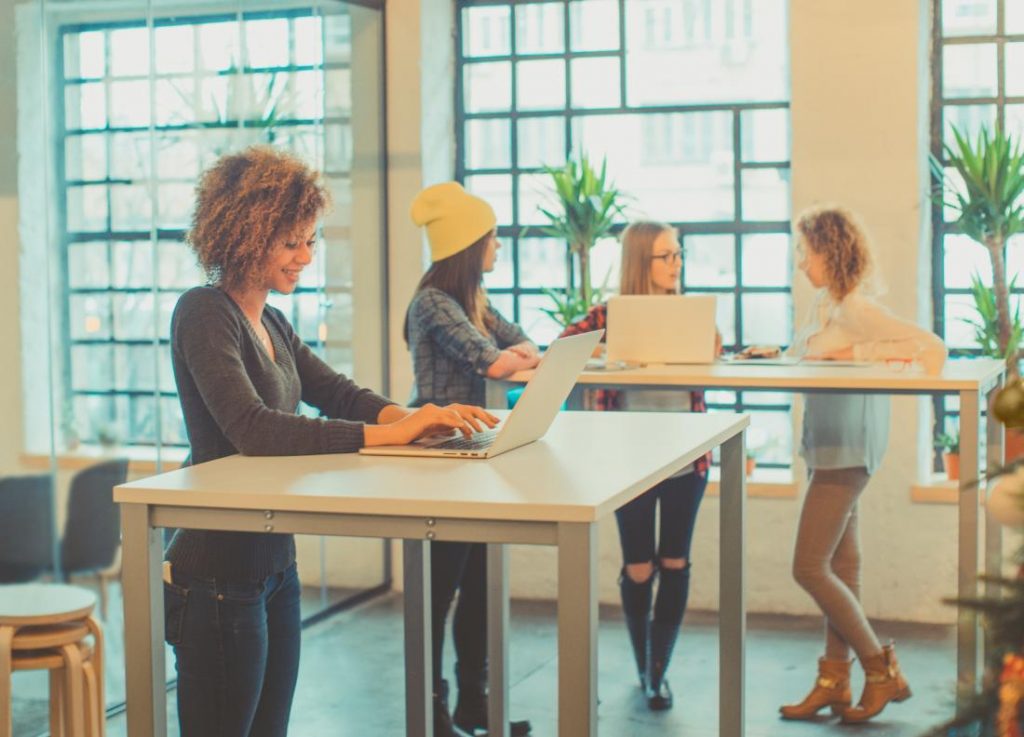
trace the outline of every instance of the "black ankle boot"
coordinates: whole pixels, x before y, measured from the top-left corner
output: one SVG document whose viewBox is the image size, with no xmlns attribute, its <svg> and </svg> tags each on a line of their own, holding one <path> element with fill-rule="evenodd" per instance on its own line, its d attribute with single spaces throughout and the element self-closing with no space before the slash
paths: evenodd
<svg viewBox="0 0 1024 737">
<path fill-rule="evenodd" d="M 647 656 L 650 625 L 650 614 L 652 597 L 653 575 L 646 581 L 641 583 L 634 582 L 623 569 L 619 578 L 621 600 L 627 629 L 634 654 L 641 688 L 646 690 L 647 680 Z"/>
<path fill-rule="evenodd" d="M 673 697 L 668 681 L 665 676 L 680 629 L 679 625 L 664 625 L 655 620 L 651 623 L 646 695 L 649 708 L 656 711 L 672 709 L 673 704 Z"/>
<path fill-rule="evenodd" d="M 448 700 L 449 689 L 447 680 L 442 680 L 439 691 L 433 694 L 433 711 L 434 737 L 471 737 L 472 733 L 468 734 L 453 723 L 452 717 L 449 711 Z"/>
<path fill-rule="evenodd" d="M 458 695 L 455 710 L 452 717 L 455 725 L 470 735 L 474 735 L 477 730 L 488 731 L 488 703 L 486 670 L 481 674 L 478 669 L 468 669 L 457 664 L 456 669 L 458 688 Z M 528 720 L 515 720 L 510 722 L 509 733 L 511 737 L 525 737 L 531 733 L 532 726 Z"/>
</svg>

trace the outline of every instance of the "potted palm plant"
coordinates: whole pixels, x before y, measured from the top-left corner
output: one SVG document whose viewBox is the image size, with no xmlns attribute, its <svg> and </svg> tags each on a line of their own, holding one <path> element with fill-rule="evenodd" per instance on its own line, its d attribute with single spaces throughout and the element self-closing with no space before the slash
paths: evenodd
<svg viewBox="0 0 1024 737">
<path fill-rule="evenodd" d="M 942 453 L 943 466 L 948 479 L 956 482 L 959 478 L 959 445 L 960 441 L 958 432 L 940 434 L 936 440 L 935 445 Z"/>
<path fill-rule="evenodd" d="M 586 154 L 581 154 L 578 162 L 571 158 L 561 167 L 545 167 L 545 171 L 551 178 L 554 192 L 552 204 L 548 207 L 538 207 L 549 223 L 541 229 L 545 234 L 566 241 L 573 259 L 578 280 L 574 283 L 571 275 L 564 292 L 548 291 L 554 305 L 545 312 L 561 325 L 565 326 L 586 314 L 590 307 L 602 299 L 602 289 L 594 290 L 591 281 L 590 251 L 599 239 L 608 235 L 616 217 L 622 213 L 624 196 L 607 177 L 607 161 L 603 159 L 599 171 L 594 170 Z"/>
<path fill-rule="evenodd" d="M 1018 347 L 1012 344 L 1013 334 L 1005 265 L 1005 247 L 1008 239 L 1024 230 L 1024 153 L 1018 140 L 997 125 L 991 132 L 984 126 L 973 141 L 953 127 L 953 144 L 943 144 L 946 163 L 955 173 L 948 172 L 942 161 L 933 156 L 931 162 L 933 171 L 940 184 L 939 200 L 957 215 L 955 225 L 960 231 L 986 248 L 992 265 L 995 318 L 995 344 L 999 355 L 1007 360 L 1008 372 L 1007 386 L 997 395 L 992 412 L 1008 427 L 1024 427 L 1024 388 L 1020 383 Z"/>
</svg>

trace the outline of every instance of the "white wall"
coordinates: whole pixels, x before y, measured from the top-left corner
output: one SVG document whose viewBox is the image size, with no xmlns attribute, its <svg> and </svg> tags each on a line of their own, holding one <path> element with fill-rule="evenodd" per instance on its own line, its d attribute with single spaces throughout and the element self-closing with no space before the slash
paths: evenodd
<svg viewBox="0 0 1024 737">
<path fill-rule="evenodd" d="M 866 0 L 856 3 L 822 3 L 815 0 L 790 0 L 793 212 L 818 201 L 838 201 L 858 210 L 874 235 L 880 270 L 891 287 L 884 300 L 896 313 L 930 324 L 925 151 L 927 147 L 927 2 L 923 0 Z M 956 550 L 955 508 L 911 503 L 910 486 L 921 480 L 919 467 L 927 410 L 922 400 L 903 398 L 894 401 L 892 443 L 884 464 L 865 494 L 861 509 L 864 556 L 864 603 L 869 615 L 892 619 L 952 622 L 953 612 L 939 600 L 955 590 Z M 439 89 L 438 78 L 422 79 L 429 72 L 447 72 L 446 32 L 431 31 L 437 43 L 422 45 L 414 20 L 426 5 L 407 0 L 389 2 L 389 107 L 391 262 L 392 387 L 398 397 L 411 372 L 407 354 L 396 331 L 421 265 L 407 255 L 416 235 L 407 222 L 407 207 L 419 183 L 429 181 L 437 139 L 417 138 L 414 116 L 427 123 L 439 113 L 425 100 Z M 790 565 L 799 499 L 751 499 L 748 509 L 748 605 L 752 611 L 814 613 L 816 607 L 791 580 Z M 715 609 L 717 602 L 719 500 L 707 498 L 702 509 L 693 550 L 694 574 L 691 602 L 696 608 Z M 555 596 L 556 562 L 551 549 L 516 548 L 512 557 L 512 590 L 515 597 L 544 598 Z M 617 602 L 616 580 L 621 561 L 614 521 L 608 520 L 600 529 L 601 601 Z M 807 290 L 796 289 L 797 313 L 807 305 Z"/>
</svg>

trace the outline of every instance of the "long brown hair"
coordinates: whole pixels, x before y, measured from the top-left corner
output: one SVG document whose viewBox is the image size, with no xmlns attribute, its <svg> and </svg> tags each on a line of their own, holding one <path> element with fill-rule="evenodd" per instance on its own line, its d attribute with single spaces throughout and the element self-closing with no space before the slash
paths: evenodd
<svg viewBox="0 0 1024 737">
<path fill-rule="evenodd" d="M 621 249 L 620 295 L 640 295 L 653 294 L 651 276 L 651 265 L 654 243 L 661 234 L 674 231 L 673 227 L 665 223 L 653 221 L 637 221 L 627 226 L 620 237 Z"/>
<path fill-rule="evenodd" d="M 482 286 L 483 276 L 483 262 L 489 240 L 494 236 L 493 231 L 489 231 L 470 246 L 451 256 L 432 263 L 421 279 L 416 290 L 417 294 L 425 288 L 432 287 L 447 293 L 463 308 L 473 325 L 484 335 L 490 334 L 494 324 L 494 319 L 487 309 L 488 302 L 486 292 Z M 403 331 L 407 345 L 409 340 L 409 314 L 407 309 Z"/>
<path fill-rule="evenodd" d="M 839 302 L 860 285 L 870 275 L 872 268 L 872 258 L 867 233 L 855 214 L 847 208 L 833 205 L 823 205 L 806 209 L 796 218 L 795 229 L 798 236 L 802 237 L 807 247 L 824 258 L 829 282 L 826 289 L 835 301 Z"/>
</svg>

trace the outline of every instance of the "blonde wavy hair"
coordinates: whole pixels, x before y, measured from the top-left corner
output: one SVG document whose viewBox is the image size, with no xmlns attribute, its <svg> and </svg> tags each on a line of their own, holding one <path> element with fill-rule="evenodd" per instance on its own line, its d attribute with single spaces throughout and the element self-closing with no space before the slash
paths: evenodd
<svg viewBox="0 0 1024 737">
<path fill-rule="evenodd" d="M 187 239 L 210 283 L 230 291 L 247 289 L 258 283 L 261 270 L 280 239 L 319 217 L 329 205 L 330 197 L 318 174 L 295 156 L 266 146 L 253 146 L 242 151 L 221 156 L 201 177 L 196 189 L 196 205 Z"/>
<path fill-rule="evenodd" d="M 827 291 L 836 302 L 840 301 L 867 280 L 873 268 L 873 260 L 868 236 L 859 219 L 848 209 L 833 205 L 823 205 L 805 209 L 797 218 L 795 224 L 796 234 L 809 249 L 824 258 L 828 281 Z"/>
<path fill-rule="evenodd" d="M 662 293 L 653 289 L 651 277 L 651 265 L 654 243 L 660 235 L 666 232 L 676 232 L 672 226 L 664 223 L 652 221 L 637 221 L 629 225 L 624 229 L 620 238 L 621 254 L 620 295 L 641 295 Z"/>
</svg>

